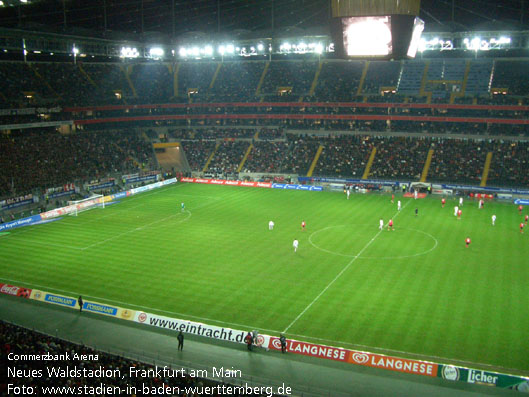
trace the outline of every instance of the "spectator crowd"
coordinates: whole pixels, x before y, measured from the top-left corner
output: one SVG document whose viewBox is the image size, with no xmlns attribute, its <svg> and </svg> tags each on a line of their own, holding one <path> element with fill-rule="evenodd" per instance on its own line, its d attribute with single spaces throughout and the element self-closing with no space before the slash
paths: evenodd
<svg viewBox="0 0 529 397">
<path fill-rule="evenodd" d="M 14 395 L 7 393 L 8 383 L 16 387 L 33 387 L 36 396 L 45 395 L 43 391 L 44 387 L 68 387 L 75 391 L 94 390 L 103 384 L 108 387 L 115 387 L 121 389 L 119 394 L 130 395 L 144 395 L 142 390 L 148 389 L 150 394 L 189 397 L 199 395 L 196 388 L 194 393 L 184 388 L 205 387 L 222 387 L 223 383 L 197 377 L 192 377 L 185 371 L 178 372 L 178 376 L 169 376 L 160 371 L 160 376 L 141 377 L 117 376 L 112 377 L 84 376 L 50 378 L 46 368 L 52 366 L 57 369 L 66 370 L 75 367 L 84 373 L 94 372 L 101 369 L 108 373 L 130 374 L 130 368 L 134 367 L 140 374 L 154 369 L 153 365 L 98 351 L 86 346 L 76 344 L 7 323 L 0 321 L 0 335 L 2 342 L 0 346 L 0 360 L 6 376 L 8 366 L 13 367 L 13 361 L 9 360 L 8 356 L 31 355 L 43 355 L 48 354 L 61 357 L 69 356 L 70 360 L 16 360 L 16 369 L 27 375 L 14 377 L 5 377 L 0 383 L 0 395 Z M 97 360 L 84 359 L 82 357 L 93 357 L 97 356 Z M 126 393 L 127 390 L 138 391 L 135 393 Z M 40 372 L 44 376 L 34 376 Z M 84 393 L 76 394 L 89 395 Z"/>
</svg>

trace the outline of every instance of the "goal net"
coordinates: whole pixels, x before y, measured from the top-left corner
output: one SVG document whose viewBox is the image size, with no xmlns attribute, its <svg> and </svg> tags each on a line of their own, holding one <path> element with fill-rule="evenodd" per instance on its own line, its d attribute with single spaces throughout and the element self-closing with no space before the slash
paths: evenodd
<svg viewBox="0 0 529 397">
<path fill-rule="evenodd" d="M 79 213 L 95 208 L 104 208 L 105 204 L 104 195 L 96 195 L 80 200 L 72 201 L 68 201 L 68 214 L 76 217 Z"/>
</svg>

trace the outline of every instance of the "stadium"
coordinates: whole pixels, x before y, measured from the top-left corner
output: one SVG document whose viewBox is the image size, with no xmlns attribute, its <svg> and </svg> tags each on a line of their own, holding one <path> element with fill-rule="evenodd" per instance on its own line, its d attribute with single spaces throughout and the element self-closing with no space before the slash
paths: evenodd
<svg viewBox="0 0 529 397">
<path fill-rule="evenodd" d="M 0 350 L 5 381 L 0 382 L 1 395 L 154 395 L 409 396 L 516 395 L 529 392 L 529 297 L 529 240 L 529 3 L 522 0 L 371 1 L 359 0 L 105 0 L 85 3 L 74 0 L 2 0 L 0 6 Z"/>
</svg>

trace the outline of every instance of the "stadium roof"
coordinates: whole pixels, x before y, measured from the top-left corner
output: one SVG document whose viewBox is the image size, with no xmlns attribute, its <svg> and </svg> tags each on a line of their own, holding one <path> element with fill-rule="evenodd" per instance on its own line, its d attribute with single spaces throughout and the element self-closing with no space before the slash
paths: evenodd
<svg viewBox="0 0 529 397">
<path fill-rule="evenodd" d="M 169 38 L 191 33 L 210 35 L 214 33 L 236 34 L 241 38 L 268 37 L 279 37 L 293 32 L 311 35 L 328 33 L 330 0 L 101 0 L 88 2 L 80 0 L 2 0 L 0 4 L 0 27 L 19 28 L 96 37 L 140 39 L 157 34 Z M 529 30 L 529 0 L 422 0 L 420 17 L 426 22 L 426 31 L 435 32 L 485 30 Z"/>
</svg>

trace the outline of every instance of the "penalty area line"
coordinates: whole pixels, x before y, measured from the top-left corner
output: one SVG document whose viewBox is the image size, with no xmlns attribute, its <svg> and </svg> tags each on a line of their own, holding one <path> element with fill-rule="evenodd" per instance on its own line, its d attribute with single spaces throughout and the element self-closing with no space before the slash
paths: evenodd
<svg viewBox="0 0 529 397">
<path fill-rule="evenodd" d="M 313 300 L 304 309 L 282 332 L 285 333 L 311 308 L 313 304 L 317 302 L 322 295 L 338 280 L 344 272 L 350 268 L 350 267 L 375 240 L 382 232 L 385 229 L 381 229 L 352 259 L 337 275 Z M 397 211 L 392 218 L 392 219 L 396 218 L 401 211 Z M 406 204 L 402 208 L 402 210 L 408 205 L 411 200 L 408 200 Z M 383 226 L 385 228 L 387 224 Z"/>
</svg>

